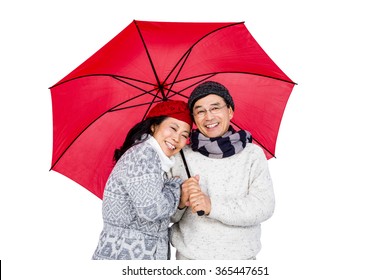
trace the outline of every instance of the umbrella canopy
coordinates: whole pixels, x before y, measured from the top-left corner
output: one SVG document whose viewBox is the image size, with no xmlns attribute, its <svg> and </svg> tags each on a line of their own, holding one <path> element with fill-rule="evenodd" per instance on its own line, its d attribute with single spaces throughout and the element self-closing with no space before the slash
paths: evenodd
<svg viewBox="0 0 390 280">
<path fill-rule="evenodd" d="M 251 132 L 255 143 L 263 148 L 268 158 L 274 157 L 278 131 L 284 110 L 295 83 L 278 67 L 259 45 L 250 33 L 243 22 L 214 22 L 210 23 L 133 21 L 130 25 L 74 70 L 50 88 L 52 101 L 53 119 L 53 149 L 51 170 L 54 170 L 70 178 L 101 198 L 106 181 L 113 167 L 113 150 L 121 145 L 130 127 L 144 119 L 153 103 L 168 100 L 186 100 L 195 86 L 204 81 L 211 80 L 221 83 L 227 87 L 235 102 L 235 113 L 231 123 L 237 129 L 245 129 Z"/>
</svg>

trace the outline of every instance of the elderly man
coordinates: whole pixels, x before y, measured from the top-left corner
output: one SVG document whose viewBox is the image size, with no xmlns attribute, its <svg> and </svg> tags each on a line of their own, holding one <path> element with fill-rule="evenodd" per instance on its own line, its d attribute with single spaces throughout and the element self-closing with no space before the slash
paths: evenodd
<svg viewBox="0 0 390 280">
<path fill-rule="evenodd" d="M 174 223 L 171 230 L 171 241 L 176 250 L 176 259 L 180 260 L 191 259 L 195 260 L 206 259 L 224 260 L 231 259 L 241 260 L 250 259 L 255 259 L 261 248 L 261 223 L 270 218 L 273 214 L 275 201 L 272 183 L 268 168 L 267 160 L 263 151 L 260 147 L 251 143 L 252 138 L 249 132 L 243 130 L 235 131 L 229 123 L 234 114 L 234 102 L 228 90 L 222 85 L 216 82 L 209 81 L 197 86 L 192 93 L 188 101 L 189 108 L 192 113 L 197 129 L 191 134 L 191 146 L 183 149 L 189 170 L 192 176 L 183 183 L 179 208 L 172 220 Z M 187 178 L 183 162 L 179 155 L 176 159 L 176 165 L 173 169 L 173 175 Z M 201 210 L 206 214 L 200 217 L 195 213 Z"/>
</svg>

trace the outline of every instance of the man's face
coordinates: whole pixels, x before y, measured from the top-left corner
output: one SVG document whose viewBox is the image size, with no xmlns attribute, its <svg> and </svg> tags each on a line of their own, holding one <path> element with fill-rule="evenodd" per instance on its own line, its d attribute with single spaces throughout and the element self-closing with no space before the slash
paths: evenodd
<svg viewBox="0 0 390 280">
<path fill-rule="evenodd" d="M 214 94 L 210 94 L 205 97 L 197 100 L 193 107 L 193 113 L 195 122 L 200 132 L 204 135 L 209 138 L 213 138 L 221 136 L 226 133 L 230 125 L 230 121 L 233 117 L 233 110 L 227 106 L 225 100 L 221 97 Z"/>
</svg>

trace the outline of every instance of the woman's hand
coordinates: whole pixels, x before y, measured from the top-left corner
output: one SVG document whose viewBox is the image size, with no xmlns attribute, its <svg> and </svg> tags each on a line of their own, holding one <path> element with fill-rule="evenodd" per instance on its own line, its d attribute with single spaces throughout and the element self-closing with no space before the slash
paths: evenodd
<svg viewBox="0 0 390 280">
<path fill-rule="evenodd" d="M 199 180 L 199 175 L 195 175 L 197 176 L 191 177 L 182 183 L 181 188 L 181 196 L 179 206 L 181 209 L 190 205 L 189 199 L 190 191 L 190 189 L 192 193 L 198 191 L 196 190 L 200 191 Z"/>
</svg>

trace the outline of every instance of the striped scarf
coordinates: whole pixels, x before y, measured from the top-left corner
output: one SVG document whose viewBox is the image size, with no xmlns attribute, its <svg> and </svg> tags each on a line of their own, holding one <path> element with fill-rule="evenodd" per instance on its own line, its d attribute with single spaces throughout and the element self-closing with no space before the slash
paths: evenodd
<svg viewBox="0 0 390 280">
<path fill-rule="evenodd" d="M 222 158 L 229 157 L 241 151 L 246 147 L 246 143 L 252 143 L 252 136 L 248 131 L 242 130 L 236 132 L 231 125 L 227 132 L 223 136 L 212 138 L 208 138 L 202 134 L 199 130 L 194 130 L 191 135 L 191 146 L 193 151 L 198 151 L 203 155 L 212 158 Z"/>
</svg>

